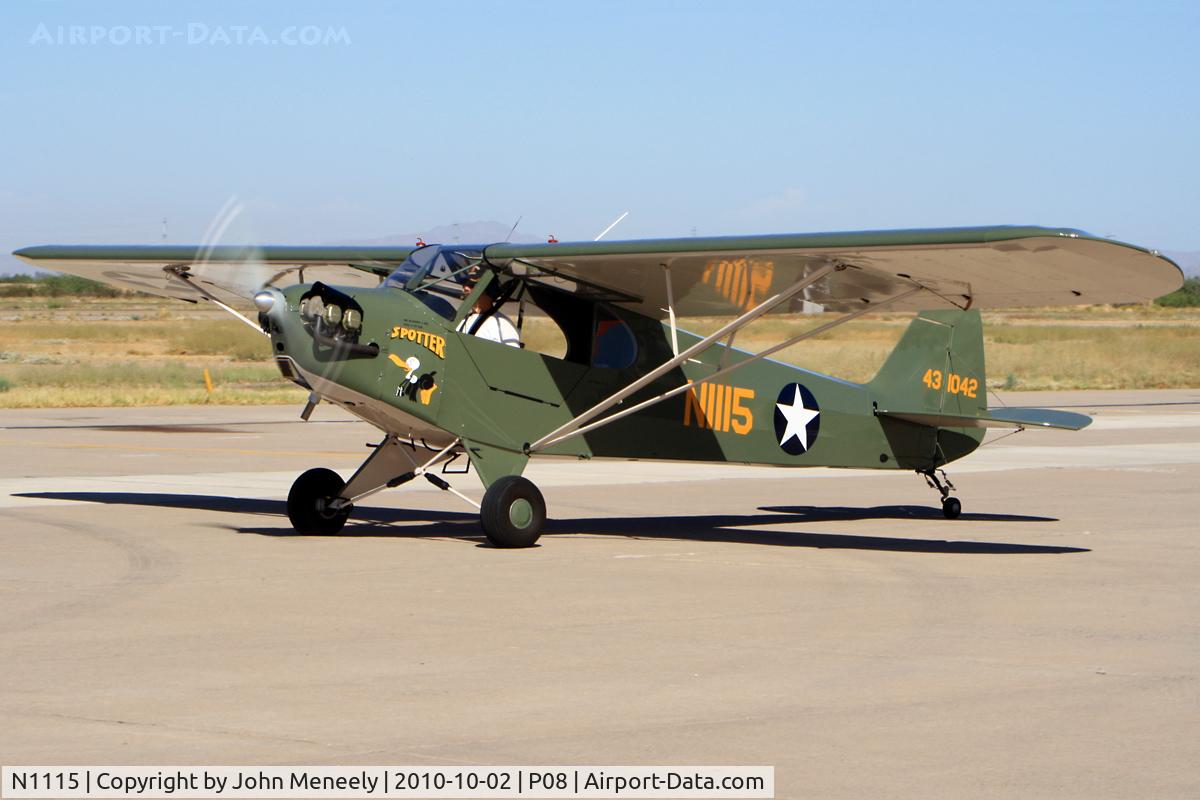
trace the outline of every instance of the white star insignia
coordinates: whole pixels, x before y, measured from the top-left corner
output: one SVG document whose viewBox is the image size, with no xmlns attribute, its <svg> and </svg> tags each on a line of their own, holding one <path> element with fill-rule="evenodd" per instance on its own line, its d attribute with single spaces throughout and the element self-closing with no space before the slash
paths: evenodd
<svg viewBox="0 0 1200 800">
<path fill-rule="evenodd" d="M 779 443 L 782 448 L 793 436 L 798 439 L 806 452 L 809 447 L 807 425 L 820 414 L 818 410 L 809 409 L 804 406 L 799 385 L 794 387 L 794 398 L 791 405 L 777 402 L 777 409 L 783 414 L 786 421 L 786 428 Z"/>
</svg>

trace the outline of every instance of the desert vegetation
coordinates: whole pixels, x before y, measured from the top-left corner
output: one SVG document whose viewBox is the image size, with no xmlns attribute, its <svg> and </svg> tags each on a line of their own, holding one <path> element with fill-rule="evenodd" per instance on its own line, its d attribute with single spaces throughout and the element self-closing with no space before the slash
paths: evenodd
<svg viewBox="0 0 1200 800">
<path fill-rule="evenodd" d="M 212 403 L 228 404 L 303 403 L 305 392 L 278 375 L 263 337 L 214 308 L 124 293 L 77 278 L 31 279 L 0 279 L 0 407 L 111 406 Z M 1120 389 L 1200 386 L 1200 309 L 1171 296 L 1156 304 L 1115 308 L 1035 309 L 984 314 L 988 385 L 1004 389 Z M 886 314 L 860 320 L 782 351 L 777 358 L 853 381 L 869 380 L 908 325 L 909 314 Z M 761 348 L 822 323 L 822 316 L 767 317 L 740 333 L 736 345 L 748 349 Z M 559 335 L 546 318 L 526 318 L 525 338 L 534 348 L 548 347 Z M 702 334 L 716 329 L 720 320 L 684 319 L 680 326 Z M 1200 297 L 1200 281 L 1192 280 L 1180 292 Z M 213 392 L 206 389 L 205 369 L 213 381 Z"/>
</svg>

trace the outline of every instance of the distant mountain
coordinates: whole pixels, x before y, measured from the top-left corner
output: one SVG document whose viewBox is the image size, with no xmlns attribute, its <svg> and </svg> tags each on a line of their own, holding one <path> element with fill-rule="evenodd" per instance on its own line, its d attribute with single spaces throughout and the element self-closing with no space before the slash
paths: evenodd
<svg viewBox="0 0 1200 800">
<path fill-rule="evenodd" d="M 1200 277 L 1200 251 L 1164 251 L 1164 255 L 1176 262 L 1181 268 L 1186 276 L 1191 277 Z"/>
<path fill-rule="evenodd" d="M 396 234 L 378 238 L 355 240 L 343 240 L 329 243 L 335 245 L 402 246 L 410 246 L 416 243 L 419 239 L 430 244 L 487 244 L 509 240 L 509 235 L 512 225 L 491 221 L 478 221 L 467 223 L 454 223 L 411 233 Z M 511 236 L 512 242 L 531 242 L 540 240 L 523 235 L 519 227 Z"/>
</svg>

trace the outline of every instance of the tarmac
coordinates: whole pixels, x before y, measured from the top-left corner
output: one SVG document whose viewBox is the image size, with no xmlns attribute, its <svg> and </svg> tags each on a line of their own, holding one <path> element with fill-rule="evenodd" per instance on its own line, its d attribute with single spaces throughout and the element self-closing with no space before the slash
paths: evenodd
<svg viewBox="0 0 1200 800">
<path fill-rule="evenodd" d="M 527 474 L 542 487 L 552 519 L 537 548 L 510 552 L 486 547 L 471 506 L 424 483 L 370 497 L 339 537 L 294 536 L 282 502 L 295 475 L 316 465 L 351 473 L 378 432 L 323 405 L 307 424 L 293 407 L 209 407 L 0 411 L 0 757 L 4 764 L 583 764 L 774 765 L 778 798 L 1200 797 L 1200 390 L 1005 395 L 1010 405 L 1051 405 L 1092 414 L 1097 421 L 1083 432 L 1029 431 L 997 441 L 948 469 L 965 509 L 958 521 L 943 520 L 934 493 L 914 474 L 623 462 L 534 462 Z M 449 479 L 476 500 L 483 492 L 473 474 Z"/>
</svg>

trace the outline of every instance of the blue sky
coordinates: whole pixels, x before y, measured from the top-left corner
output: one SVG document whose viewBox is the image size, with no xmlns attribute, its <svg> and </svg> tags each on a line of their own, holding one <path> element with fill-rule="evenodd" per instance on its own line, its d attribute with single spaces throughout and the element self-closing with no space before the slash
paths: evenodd
<svg viewBox="0 0 1200 800">
<path fill-rule="evenodd" d="M 374 238 L 458 221 L 522 219 L 522 234 L 590 239 L 623 210 L 632 212 L 610 237 L 1024 223 L 1073 226 L 1164 250 L 1200 250 L 1200 3 L 526 3 L 163 3 L 12 0 L 0 7 L 0 98 L 7 112 L 0 189 L 0 248 L 51 242 L 154 242 L 166 216 L 172 242 L 198 241 L 231 196 L 243 207 L 224 240 L 308 243 Z M 283 44 L 318 35 L 332 42 Z"/>
</svg>

